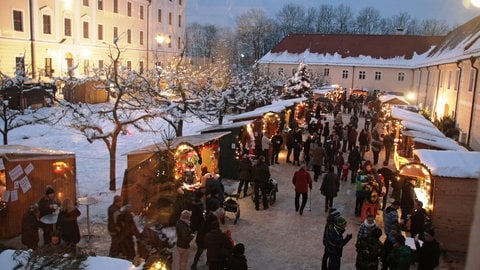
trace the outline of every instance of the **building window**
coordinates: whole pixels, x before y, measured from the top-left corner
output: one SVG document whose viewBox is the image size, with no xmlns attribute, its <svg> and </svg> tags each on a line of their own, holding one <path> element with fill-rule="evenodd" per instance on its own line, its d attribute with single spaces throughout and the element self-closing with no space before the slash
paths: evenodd
<svg viewBox="0 0 480 270">
<path fill-rule="evenodd" d="M 143 20 L 144 18 L 144 6 L 141 5 L 140 8 L 140 19 Z"/>
<path fill-rule="evenodd" d="M 51 34 L 51 16 L 49 15 L 43 15 L 43 33 L 46 34 Z"/>
<path fill-rule="evenodd" d="M 459 87 L 459 84 L 460 72 L 458 69 L 456 72 L 455 79 L 455 83 L 454 88 L 455 92 Z"/>
<path fill-rule="evenodd" d="M 22 11 L 13 10 L 13 21 L 14 31 L 18 31 L 23 32 L 23 15 Z"/>
<path fill-rule="evenodd" d="M 83 6 L 87 6 L 88 8 L 89 4 L 89 0 L 83 0 Z"/>
<path fill-rule="evenodd" d="M 133 3 L 129 2 L 127 4 L 127 16 L 131 17 L 132 15 L 132 4 Z"/>
<path fill-rule="evenodd" d="M 182 0 L 179 0 L 179 5 L 182 5 Z"/>
<path fill-rule="evenodd" d="M 162 21 L 162 10 L 160 9 L 158 9 L 158 12 L 157 19 L 160 24 Z"/>
<path fill-rule="evenodd" d="M 118 13 L 118 0 L 114 0 L 113 3 L 113 11 L 114 13 Z"/>
<path fill-rule="evenodd" d="M 142 74 L 143 74 L 144 70 L 144 62 L 143 61 L 139 61 L 139 73 Z"/>
<path fill-rule="evenodd" d="M 127 43 L 130 44 L 131 44 L 131 31 L 129 28 L 127 31 Z"/>
<path fill-rule="evenodd" d="M 169 35 L 168 44 L 168 48 L 172 48 L 172 39 L 171 35 Z"/>
<path fill-rule="evenodd" d="M 182 16 L 180 15 L 178 15 L 178 27 L 182 27 Z"/>
<path fill-rule="evenodd" d="M 89 37 L 89 23 L 84 21 L 83 24 L 83 38 L 88 39 Z"/>
<path fill-rule="evenodd" d="M 177 48 L 180 49 L 181 49 L 181 39 L 182 38 L 178 37 L 177 42 Z"/>
<path fill-rule="evenodd" d="M 71 36 L 71 19 L 67 18 L 65 18 L 64 21 L 64 35 L 67 36 Z"/>
<path fill-rule="evenodd" d="M 139 39 L 140 45 L 143 45 L 144 43 L 143 38 L 144 40 L 144 35 L 143 31 L 140 31 L 140 41 Z"/>
<path fill-rule="evenodd" d="M 89 61 L 88 59 L 84 59 L 84 74 L 87 75 L 89 74 Z"/>
<path fill-rule="evenodd" d="M 103 0 L 98 0 L 97 4 L 98 10 L 103 10 Z"/>
<path fill-rule="evenodd" d="M 359 71 L 359 80 L 364 80 L 366 77 L 366 72 L 364 71 Z"/>
<path fill-rule="evenodd" d="M 329 72 L 330 72 L 329 68 L 324 68 L 323 76 L 329 76 Z"/>
<path fill-rule="evenodd" d="M 104 61 L 102 60 L 98 60 L 98 67 L 99 69 L 103 69 L 104 67 Z"/>
<path fill-rule="evenodd" d="M 279 68 L 278 69 L 278 75 L 283 75 L 284 71 L 285 70 L 281 67 Z"/>
<path fill-rule="evenodd" d="M 398 75 L 398 81 L 404 81 L 405 79 L 405 73 L 403 72 L 399 72 Z"/>
<path fill-rule="evenodd" d="M 173 13 L 169 12 L 168 23 L 170 25 L 172 25 L 172 14 Z"/>
<path fill-rule="evenodd" d="M 448 76 L 448 88 L 446 89 L 451 89 L 451 83 L 452 75 L 452 71 L 449 71 Z"/>
<path fill-rule="evenodd" d="M 377 71 L 375 73 L 375 80 L 381 80 L 381 72 Z"/>
<path fill-rule="evenodd" d="M 292 75 L 295 75 L 296 73 L 296 69 L 294 67 L 292 70 Z"/>
<path fill-rule="evenodd" d="M 342 79 L 348 79 L 349 72 L 347 71 L 349 70 L 342 70 Z"/>
<path fill-rule="evenodd" d="M 130 70 L 131 70 L 132 67 L 131 62 L 132 61 L 127 61 L 127 69 Z"/>
<path fill-rule="evenodd" d="M 471 92 L 473 91 L 475 78 L 476 74 L 475 69 L 471 69 L 470 71 L 470 75 L 469 82 L 468 91 Z"/>
<path fill-rule="evenodd" d="M 113 30 L 113 37 L 115 41 L 118 37 L 118 27 L 114 27 Z"/>
<path fill-rule="evenodd" d="M 50 77 L 52 76 L 52 71 L 53 73 L 52 66 L 52 58 L 45 58 L 45 76 Z"/>
<path fill-rule="evenodd" d="M 99 24 L 98 27 L 98 40 L 103 40 L 103 25 Z"/>
</svg>

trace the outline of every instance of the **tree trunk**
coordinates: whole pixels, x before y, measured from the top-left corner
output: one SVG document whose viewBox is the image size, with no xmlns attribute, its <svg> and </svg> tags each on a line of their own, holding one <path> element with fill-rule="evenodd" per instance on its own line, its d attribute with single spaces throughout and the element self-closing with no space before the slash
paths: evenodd
<svg viewBox="0 0 480 270">
<path fill-rule="evenodd" d="M 177 128 L 176 131 L 176 136 L 178 137 L 182 136 L 183 132 L 183 126 L 184 122 L 183 119 L 180 119 L 178 122 Z"/>
<path fill-rule="evenodd" d="M 112 141 L 109 150 L 109 154 L 110 160 L 109 164 L 110 168 L 109 167 L 110 172 L 110 176 L 109 189 L 112 191 L 116 191 L 116 150 L 117 144 L 118 132 L 114 132 L 112 135 Z"/>
</svg>

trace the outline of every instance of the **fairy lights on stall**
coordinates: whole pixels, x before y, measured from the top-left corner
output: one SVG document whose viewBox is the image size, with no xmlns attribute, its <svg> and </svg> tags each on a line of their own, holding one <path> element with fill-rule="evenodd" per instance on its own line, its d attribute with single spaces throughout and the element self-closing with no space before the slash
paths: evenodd
<svg viewBox="0 0 480 270">
<path fill-rule="evenodd" d="M 415 162 L 411 162 L 400 166 L 398 173 L 399 177 L 404 176 L 412 178 L 416 180 L 416 184 L 414 188 L 417 199 L 422 202 L 427 211 L 430 213 L 433 211 L 433 190 L 431 178 L 431 173 L 427 166 L 421 163 Z"/>
</svg>

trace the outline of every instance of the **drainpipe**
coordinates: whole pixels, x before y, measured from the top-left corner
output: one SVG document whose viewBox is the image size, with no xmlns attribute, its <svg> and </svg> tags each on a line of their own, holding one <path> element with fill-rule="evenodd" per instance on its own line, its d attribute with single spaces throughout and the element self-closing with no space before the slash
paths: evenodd
<svg viewBox="0 0 480 270">
<path fill-rule="evenodd" d="M 350 91 L 350 93 L 352 89 L 353 90 L 355 74 L 355 66 L 352 66 L 352 77 Z"/>
<path fill-rule="evenodd" d="M 425 94 L 424 100 L 423 104 L 424 102 L 424 107 L 426 106 L 427 102 L 428 91 L 429 87 L 430 75 L 430 71 L 428 66 L 426 67 L 427 73 L 426 85 Z"/>
<path fill-rule="evenodd" d="M 151 5 L 151 0 L 148 0 L 147 11 L 147 23 L 146 40 L 146 50 L 147 54 L 146 59 L 146 69 L 144 70 L 148 71 L 149 69 L 149 43 L 150 45 L 149 35 L 150 29 L 149 31 L 150 21 L 150 16 L 149 16 Z"/>
<path fill-rule="evenodd" d="M 437 83 L 436 92 L 434 100 L 434 105 L 432 109 L 432 111 L 435 115 L 436 112 L 439 92 L 440 90 L 440 85 L 441 73 L 440 66 L 438 65 L 436 66 L 438 71 Z M 445 112 L 444 113 L 445 115 Z"/>
<path fill-rule="evenodd" d="M 419 98 L 420 90 L 422 79 L 423 72 L 423 68 L 419 68 L 419 79 L 417 87 L 416 103 L 417 103 L 416 105 L 418 105 L 418 98 Z"/>
<path fill-rule="evenodd" d="M 474 65 L 476 58 L 472 57 L 470 59 L 471 66 L 475 71 L 475 80 L 473 86 L 473 96 L 471 106 L 471 110 L 469 124 L 467 140 L 467 146 L 470 146 L 471 134 L 472 132 L 473 120 L 475 109 L 476 99 L 477 93 L 478 73 L 479 70 Z"/>
<path fill-rule="evenodd" d="M 458 116 L 457 110 L 459 102 L 460 94 L 460 83 L 462 75 L 462 70 L 463 72 L 461 65 L 462 60 L 460 60 L 456 62 L 456 65 L 459 70 L 458 81 L 457 80 L 457 85 L 455 86 L 457 91 L 456 96 L 455 106 L 454 110 L 455 114 L 454 119 L 455 123 L 457 123 L 457 114 Z"/>
<path fill-rule="evenodd" d="M 34 25 L 33 21 L 34 17 L 33 12 L 34 12 L 33 5 L 33 1 L 31 0 L 29 0 L 29 9 L 30 29 L 30 35 L 31 55 L 32 75 L 32 79 L 34 79 L 36 78 L 36 74 L 35 55 L 35 48 L 34 41 L 35 43 L 34 30 Z"/>
</svg>

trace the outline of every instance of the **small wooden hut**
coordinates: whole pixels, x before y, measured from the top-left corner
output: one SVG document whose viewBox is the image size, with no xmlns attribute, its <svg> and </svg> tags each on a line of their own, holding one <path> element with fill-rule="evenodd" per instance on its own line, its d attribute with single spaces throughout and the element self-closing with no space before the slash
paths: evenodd
<svg viewBox="0 0 480 270">
<path fill-rule="evenodd" d="M 431 218 L 436 234 L 436 238 L 441 244 L 443 250 L 466 252 L 468 247 L 470 230 L 472 225 L 474 213 L 474 209 L 478 185 L 478 179 L 480 176 L 480 152 L 455 151 L 447 150 L 442 151 L 436 150 L 419 149 L 413 151 L 414 159 L 412 163 L 403 165 L 400 169 L 399 176 L 415 177 L 417 181 L 417 185 L 415 189 L 418 199 L 422 200 L 425 206 L 431 213 Z"/>
<path fill-rule="evenodd" d="M 19 145 L 4 145 L 0 147 L 0 193 L 3 206 L 0 215 L 0 238 L 11 238 L 21 233 L 21 221 L 23 215 L 31 204 L 36 203 L 45 195 L 45 189 L 47 185 L 52 186 L 56 192 L 57 197 L 60 201 L 68 197 L 76 202 L 76 166 L 74 153 Z"/>
<path fill-rule="evenodd" d="M 77 85 L 66 85 L 63 89 L 64 99 L 72 103 L 86 103 L 90 104 L 103 103 L 108 101 L 109 97 L 109 93 L 105 87 L 104 83 L 97 81 L 87 81 Z"/>
<path fill-rule="evenodd" d="M 183 200 L 178 200 L 178 188 L 184 188 L 186 184 L 190 184 L 200 181 L 202 167 L 206 167 L 209 172 L 214 172 L 218 170 L 218 160 L 220 156 L 221 148 L 219 139 L 231 132 L 215 132 L 174 138 L 168 141 L 147 146 L 127 153 L 127 163 L 128 167 L 125 172 L 121 195 L 125 202 L 132 205 L 136 213 L 146 216 L 149 222 L 170 225 L 179 218 L 172 217 L 175 213 L 176 208 L 175 203 Z"/>
</svg>

